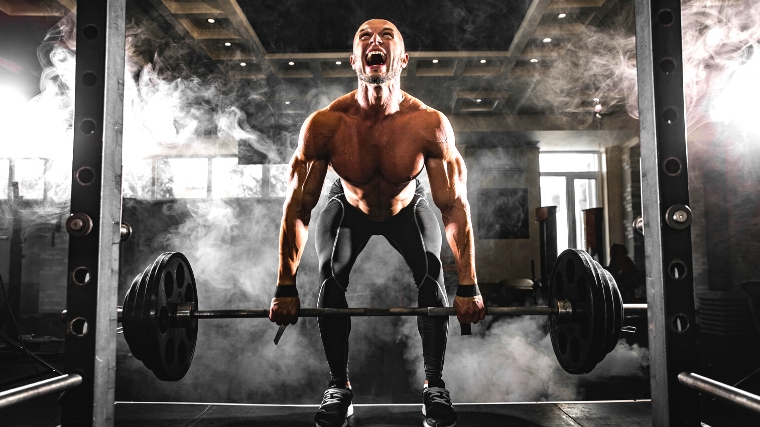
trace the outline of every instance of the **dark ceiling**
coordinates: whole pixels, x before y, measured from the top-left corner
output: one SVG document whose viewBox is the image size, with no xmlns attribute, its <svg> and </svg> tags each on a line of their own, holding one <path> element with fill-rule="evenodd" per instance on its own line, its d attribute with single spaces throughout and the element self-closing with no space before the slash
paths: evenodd
<svg viewBox="0 0 760 427">
<path fill-rule="evenodd" d="M 360 24 L 369 19 L 380 18 L 392 21 L 402 33 L 408 51 L 507 51 L 526 14 L 532 0 L 489 0 L 483 1 L 461 0 L 431 1 L 401 0 L 392 1 L 346 0 L 315 1 L 311 0 L 239 0 L 239 4 L 268 53 L 319 52 L 343 52 L 351 50 L 353 37 Z"/>
</svg>

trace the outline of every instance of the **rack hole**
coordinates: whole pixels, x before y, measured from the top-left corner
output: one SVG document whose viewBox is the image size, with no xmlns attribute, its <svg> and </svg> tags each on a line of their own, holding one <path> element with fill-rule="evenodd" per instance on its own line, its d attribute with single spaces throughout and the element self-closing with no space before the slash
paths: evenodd
<svg viewBox="0 0 760 427">
<path fill-rule="evenodd" d="M 77 267 L 72 274 L 73 280 L 76 284 L 81 285 L 85 285 L 89 283 L 90 279 L 90 274 L 88 269 L 84 267 Z"/>
<path fill-rule="evenodd" d="M 80 124 L 80 130 L 83 134 L 87 135 L 91 135 L 95 131 L 96 127 L 95 121 L 91 119 L 84 119 Z"/>
<path fill-rule="evenodd" d="M 77 317 L 70 322 L 69 327 L 71 332 L 76 335 L 81 337 L 88 333 L 88 325 L 87 321 L 83 318 Z"/>
<path fill-rule="evenodd" d="M 671 176 L 677 176 L 681 173 L 682 167 L 681 161 L 673 157 L 669 157 L 671 158 L 666 159 L 664 163 L 663 162 L 663 167 L 666 173 Z"/>
<path fill-rule="evenodd" d="M 91 184 L 94 179 L 95 173 L 91 168 L 87 167 L 82 167 L 77 171 L 76 176 L 78 182 L 83 185 L 87 185 Z"/>
<path fill-rule="evenodd" d="M 662 25 L 667 26 L 672 25 L 674 21 L 674 15 L 672 11 L 667 9 L 663 9 L 665 10 L 661 10 L 658 14 L 658 20 Z"/>
<path fill-rule="evenodd" d="M 663 117 L 664 121 L 668 124 L 674 124 L 678 119 L 678 114 L 675 108 L 671 107 L 669 107 L 665 109 L 663 113 Z"/>
<path fill-rule="evenodd" d="M 674 280 L 678 281 L 684 279 L 688 273 L 688 269 L 684 262 L 678 260 L 674 260 L 669 264 L 668 269 L 668 273 L 670 277 Z"/>
<path fill-rule="evenodd" d="M 94 25 L 91 24 L 86 26 L 83 30 L 83 34 L 85 38 L 91 40 L 98 36 L 99 32 L 98 28 Z"/>
<path fill-rule="evenodd" d="M 664 74 L 669 74 L 675 71 L 676 67 L 676 62 L 671 58 L 666 58 L 661 61 L 659 65 L 662 72 L 666 73 Z"/>
<path fill-rule="evenodd" d="M 90 71 L 83 73 L 81 80 L 84 85 L 90 87 L 94 86 L 96 84 L 98 80 L 97 75 L 93 72 Z"/>
<path fill-rule="evenodd" d="M 683 314 L 679 314 L 674 316 L 672 322 L 672 326 L 675 331 L 680 333 L 684 332 L 688 329 L 690 325 L 687 317 Z"/>
</svg>

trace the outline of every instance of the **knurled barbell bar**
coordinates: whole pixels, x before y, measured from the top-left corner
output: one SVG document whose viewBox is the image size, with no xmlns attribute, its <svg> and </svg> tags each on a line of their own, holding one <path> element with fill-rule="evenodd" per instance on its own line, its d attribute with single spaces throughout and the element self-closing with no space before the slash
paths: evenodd
<svg viewBox="0 0 760 427">
<path fill-rule="evenodd" d="M 178 252 L 166 252 L 134 279 L 118 312 L 125 338 L 133 355 L 163 381 L 176 381 L 182 379 L 190 367 L 197 341 L 198 319 L 249 318 L 268 318 L 269 309 L 235 310 L 199 310 L 196 282 L 190 264 L 184 255 Z M 568 249 L 558 257 L 549 279 L 549 305 L 528 307 L 486 307 L 486 315 L 549 315 L 551 340 L 555 355 L 563 369 L 572 374 L 588 373 L 615 347 L 622 329 L 624 312 L 646 312 L 646 304 L 624 304 L 613 277 L 584 251 Z M 300 308 L 298 317 L 348 316 L 456 316 L 454 307 L 431 307 L 427 308 L 357 308 L 337 309 Z"/>
</svg>

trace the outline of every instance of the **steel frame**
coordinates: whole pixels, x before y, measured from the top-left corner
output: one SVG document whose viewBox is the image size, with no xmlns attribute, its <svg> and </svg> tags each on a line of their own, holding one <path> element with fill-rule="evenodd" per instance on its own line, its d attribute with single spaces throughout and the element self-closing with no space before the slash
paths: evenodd
<svg viewBox="0 0 760 427">
<path fill-rule="evenodd" d="M 88 214 L 94 226 L 88 235 L 71 238 L 69 250 L 69 280 L 67 296 L 68 324 L 66 340 L 66 372 L 83 375 L 83 385 L 68 391 L 64 403 L 62 426 L 113 425 L 113 417 L 116 328 L 116 293 L 120 215 L 121 155 L 121 129 L 123 101 L 124 45 L 124 0 L 97 1 L 83 0 L 78 3 L 75 127 L 71 212 Z M 692 277 L 690 273 L 676 279 L 667 275 L 670 262 L 677 258 L 691 272 L 691 249 L 689 229 L 670 229 L 662 217 L 672 204 L 688 204 L 688 188 L 681 53 L 680 1 L 674 0 L 636 0 L 637 56 L 642 157 L 642 187 L 646 225 L 647 285 L 649 304 L 653 422 L 655 426 L 678 425 L 699 425 L 697 393 L 679 385 L 677 375 L 683 371 L 693 371 L 696 366 L 696 349 Z M 678 176 L 668 175 L 661 167 L 661 160 L 674 157 L 681 162 L 682 170 Z M 96 178 L 84 185 L 77 176 L 82 167 L 91 168 Z M 80 285 L 73 280 L 75 269 L 86 267 L 90 278 Z M 667 57 L 676 63 L 675 71 L 664 73 L 660 65 Z M 87 321 L 87 333 L 75 334 L 77 317 Z M 670 10 L 673 22 L 665 26 L 660 19 L 664 10 Z M 97 81 L 91 85 L 82 84 L 85 73 L 94 73 Z M 663 117 L 666 108 L 675 113 L 675 120 L 667 124 Z M 689 326 L 679 329 L 673 319 L 684 319 Z"/>
<path fill-rule="evenodd" d="M 642 198 L 645 228 L 645 245 L 650 357 L 650 379 L 652 398 L 653 426 L 700 425 L 700 417 L 698 393 L 680 384 L 677 375 L 683 371 L 693 372 L 698 368 L 696 338 L 691 239 L 690 227 L 678 227 L 665 215 L 672 206 L 689 204 L 684 96 L 683 87 L 681 9 L 680 0 L 635 0 L 637 64 L 641 150 Z M 675 275 L 673 269 L 678 261 L 682 269 Z M 672 166 L 681 164 L 676 174 Z"/>
<path fill-rule="evenodd" d="M 63 398 L 62 426 L 113 426 L 116 344 L 118 263 L 119 255 L 121 205 L 121 143 L 122 129 L 125 43 L 125 0 L 80 0 L 77 4 L 76 46 L 77 50 L 71 202 L 71 213 L 86 219 L 83 227 L 70 220 L 66 229 L 72 234 L 69 245 L 67 297 L 67 322 L 65 362 L 65 373 L 82 375 L 82 385 L 66 391 Z M 87 234 L 80 231 L 87 229 L 89 219 L 93 226 Z"/>
</svg>

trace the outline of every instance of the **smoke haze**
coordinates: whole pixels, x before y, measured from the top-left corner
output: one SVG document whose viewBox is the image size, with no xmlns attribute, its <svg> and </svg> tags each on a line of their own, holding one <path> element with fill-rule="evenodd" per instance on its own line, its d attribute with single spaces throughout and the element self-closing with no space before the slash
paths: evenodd
<svg viewBox="0 0 760 427">
<path fill-rule="evenodd" d="M 298 139 L 292 123 L 343 94 L 342 86 L 325 84 L 302 93 L 296 85 L 267 86 L 267 81 L 228 81 L 213 73 L 197 76 L 181 65 L 189 54 L 184 47 L 168 42 L 148 20 L 131 23 L 128 30 L 123 144 L 124 186 L 130 197 L 124 208 L 140 225 L 132 243 L 135 254 L 122 267 L 120 298 L 133 277 L 165 250 L 181 251 L 190 259 L 199 285 L 200 308 L 267 307 L 275 284 L 281 200 L 227 199 L 154 200 L 151 159 L 172 154 L 236 154 L 241 141 L 280 163 L 287 163 Z M 276 329 L 268 320 L 213 320 L 201 324 L 198 349 L 188 376 L 179 384 L 161 384 L 131 355 L 119 359 L 119 398 L 221 401 L 313 403 L 329 376 L 314 319 L 301 319 L 297 326 L 289 327 L 277 348 L 271 343 Z M 568 376 L 555 361 L 543 319 L 526 317 L 493 321 L 482 336 L 460 337 L 456 322 L 452 320 L 444 376 L 456 401 L 572 400 L 583 396 L 581 381 L 612 375 L 642 376 L 647 366 L 648 350 L 622 343 L 587 377 Z M 710 120 L 733 121 L 754 119 L 725 109 L 737 104 L 716 94 L 723 88 L 760 84 L 754 45 L 760 37 L 760 3 L 749 1 L 727 4 L 693 0 L 683 5 L 686 106 L 691 130 Z M 47 200 L 24 212 L 26 224 L 48 224 L 67 212 L 70 191 L 75 50 L 74 15 L 65 18 L 39 49 L 42 65 L 41 94 L 24 106 L 2 141 L 3 157 L 22 158 L 46 156 Z M 603 115 L 625 108 L 630 115 L 637 116 L 635 54 L 631 8 L 609 27 L 591 28 L 563 53 L 556 66 L 546 70 L 532 97 L 557 116 L 571 112 L 589 112 L 582 126 L 593 124 L 593 99 L 599 97 Z M 374 238 L 359 258 L 353 273 L 348 296 L 350 306 L 389 306 L 414 304 L 414 286 L 408 268 L 387 243 Z M 415 319 L 353 320 L 351 362 L 352 378 L 361 378 L 361 371 L 375 369 L 378 348 L 399 348 L 405 358 L 410 390 L 419 391 L 423 383 L 421 345 Z M 303 307 L 316 305 L 316 259 L 312 235 L 299 272 Z M 295 95 L 304 99 L 304 112 L 285 117 L 272 112 L 268 99 L 285 99 Z M 125 342 L 119 338 L 119 353 L 128 354 Z M 312 217 L 317 218 L 325 200 L 321 200 Z M 356 389 L 373 387 L 357 380 Z M 8 228 L 8 214 L 3 214 L 3 228 Z"/>
</svg>

